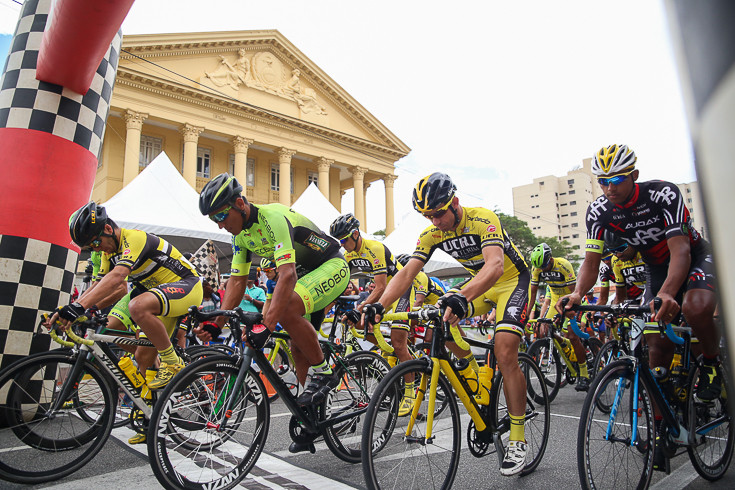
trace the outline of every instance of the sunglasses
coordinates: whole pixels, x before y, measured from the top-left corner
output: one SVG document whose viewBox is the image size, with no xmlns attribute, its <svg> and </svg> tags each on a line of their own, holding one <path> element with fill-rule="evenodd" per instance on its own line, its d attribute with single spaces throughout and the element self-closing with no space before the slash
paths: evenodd
<svg viewBox="0 0 735 490">
<path fill-rule="evenodd" d="M 619 185 L 627 179 L 631 172 L 627 172 L 629 173 L 622 174 L 607 178 L 598 178 L 598 183 L 603 186 L 615 185 Z"/>
<path fill-rule="evenodd" d="M 99 237 L 90 242 L 91 243 L 86 246 L 81 248 L 84 250 L 90 250 L 94 248 L 102 246 L 101 245 L 101 238 Z"/>
<path fill-rule="evenodd" d="M 430 220 L 437 219 L 441 219 L 449 210 L 450 204 L 451 206 L 452 201 L 450 200 L 444 207 L 432 213 L 422 213 L 424 217 L 425 217 Z"/>
<path fill-rule="evenodd" d="M 340 244 L 343 245 L 351 238 L 352 238 L 352 234 L 349 235 L 339 240 Z"/>
<path fill-rule="evenodd" d="M 609 252 L 614 254 L 616 253 L 620 253 L 626 250 L 628 246 L 628 244 L 626 243 L 614 248 L 608 249 Z"/>
<path fill-rule="evenodd" d="M 275 268 L 263 268 L 265 269 L 260 269 L 265 273 L 269 273 L 275 271 Z"/>
<path fill-rule="evenodd" d="M 217 223 L 219 223 L 225 220 L 229 214 L 230 209 L 232 209 L 231 205 L 219 212 L 209 216 L 209 218 L 213 221 Z"/>
</svg>

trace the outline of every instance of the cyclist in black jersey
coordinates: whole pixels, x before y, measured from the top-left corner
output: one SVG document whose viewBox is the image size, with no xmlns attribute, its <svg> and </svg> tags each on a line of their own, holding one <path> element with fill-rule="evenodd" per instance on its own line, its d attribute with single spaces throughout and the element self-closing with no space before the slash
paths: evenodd
<svg viewBox="0 0 735 490">
<path fill-rule="evenodd" d="M 273 261 L 277 267 L 278 280 L 263 320 L 264 328 L 257 326 L 245 334 L 249 343 L 255 348 L 262 348 L 277 324 L 281 324 L 290 335 L 297 376 L 302 385 L 306 382 L 309 366 L 313 369 L 311 380 L 297 400 L 300 405 L 318 404 L 325 399 L 331 389 L 336 387 L 339 383 L 323 356 L 313 324 L 319 325 L 324 316 L 324 309 L 344 291 L 349 279 L 349 268 L 341 253 L 339 244 L 304 216 L 281 204 L 254 205 L 241 195 L 242 187 L 235 178 L 223 173 L 208 182 L 201 191 L 199 203 L 200 211 L 233 235 L 233 251 L 232 272 L 222 299 L 222 309 L 229 310 L 237 306 L 242 299 L 253 253 Z M 225 319 L 221 317 L 216 320 L 221 328 Z M 206 333 L 197 332 L 201 339 L 206 339 Z M 307 320 L 306 315 L 310 315 L 311 321 Z"/>
<path fill-rule="evenodd" d="M 605 229 L 613 232 L 639 251 L 647 268 L 646 288 L 643 301 L 650 304 L 652 310 L 651 321 L 676 322 L 681 311 L 702 345 L 704 362 L 696 394 L 701 400 L 713 400 L 721 393 L 722 381 L 719 365 L 719 335 L 713 319 L 716 304 L 715 289 L 715 275 L 710 246 L 695 229 L 682 195 L 676 185 L 666 181 L 649 181 L 637 183 L 639 172 L 635 167 L 636 159 L 634 152 L 624 145 L 612 145 L 601 149 L 594 157 L 591 171 L 597 176 L 603 195 L 591 203 L 586 213 L 587 239 L 585 258 L 580 270 L 575 291 L 567 297 L 572 304 L 579 304 L 582 294 L 594 284 L 599 268 L 600 256 L 603 251 Z M 659 335 L 655 334 L 647 335 L 651 367 L 663 366 L 667 368 L 671 365 L 674 346 L 669 340 Z M 657 312 L 653 312 L 653 296 L 661 297 L 662 305 Z M 557 310 L 561 311 L 561 305 L 557 302 Z"/>
</svg>

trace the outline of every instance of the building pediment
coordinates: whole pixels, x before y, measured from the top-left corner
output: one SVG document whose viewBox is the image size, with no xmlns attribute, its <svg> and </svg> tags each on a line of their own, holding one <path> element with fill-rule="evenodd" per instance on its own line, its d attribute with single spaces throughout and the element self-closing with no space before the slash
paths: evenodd
<svg viewBox="0 0 735 490">
<path fill-rule="evenodd" d="M 118 77 L 133 79 L 139 84 L 163 85 L 170 83 L 171 89 L 226 106 L 241 106 L 243 110 L 264 114 L 268 117 L 313 125 L 321 133 L 346 141 L 353 139 L 374 148 L 400 156 L 405 155 L 411 150 L 343 89 L 276 30 L 170 34 L 124 36 Z M 140 58 L 152 62 L 146 64 Z"/>
</svg>

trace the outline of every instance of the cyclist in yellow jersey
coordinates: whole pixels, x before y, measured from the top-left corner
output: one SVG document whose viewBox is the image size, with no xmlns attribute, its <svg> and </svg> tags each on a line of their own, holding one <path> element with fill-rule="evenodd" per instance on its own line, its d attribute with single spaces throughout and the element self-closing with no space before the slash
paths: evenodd
<svg viewBox="0 0 735 490">
<path fill-rule="evenodd" d="M 482 208 L 463 208 L 455 194 L 456 188 L 447 174 L 433 173 L 419 181 L 413 192 L 413 207 L 431 221 L 431 225 L 421 233 L 415 250 L 405 267 L 400 270 L 389 284 L 377 303 L 365 308 L 369 313 L 375 312 L 378 318 L 385 312 L 383 304 L 391 304 L 408 288 L 436 248 L 441 248 L 460 262 L 473 276 L 460 291 L 444 295 L 439 301 L 446 307 L 444 320 L 456 325 L 464 318 L 483 314 L 491 309 L 493 303 L 497 304 L 497 325 L 495 337 L 495 352 L 499 368 L 503 374 L 505 391 L 511 423 L 508 449 L 501 467 L 501 474 L 506 476 L 515 475 L 523 470 L 527 448 L 524 431 L 526 399 L 526 382 L 518 363 L 518 347 L 525 328 L 530 276 L 526 263 L 492 211 Z"/>
<path fill-rule="evenodd" d="M 337 218 L 330 226 L 330 234 L 338 240 L 347 253 L 345 257 L 352 273 L 361 272 L 372 276 L 375 287 L 362 304 L 356 305 L 355 309 L 346 315 L 348 322 L 357 323 L 361 320 L 360 316 L 364 305 L 378 300 L 390 281 L 402 266 L 398 264 L 390 250 L 383 243 L 362 237 L 359 230 L 360 223 L 353 214 L 348 213 Z M 408 349 L 408 339 L 410 328 L 407 323 L 394 322 L 391 326 L 391 342 L 395 355 L 383 354 L 391 366 L 411 359 L 411 355 Z M 410 311 L 413 300 L 410 286 L 393 305 L 387 308 L 396 312 L 405 312 Z M 412 405 L 405 397 L 398 415 L 407 414 Z M 371 332 L 366 331 L 366 339 L 377 345 L 377 341 Z"/>
<path fill-rule="evenodd" d="M 162 389 L 183 366 L 183 362 L 174 351 L 170 337 L 177 325 L 177 319 L 186 313 L 190 305 L 199 305 L 202 300 L 202 287 L 199 276 L 193 266 L 181 256 L 178 250 L 159 237 L 137 230 L 121 229 L 107 215 L 104 207 L 91 202 L 83 206 L 70 217 L 69 226 L 72 240 L 82 248 L 102 252 L 99 274 L 101 278 L 94 288 L 74 303 L 62 307 L 48 320 L 51 325 L 59 316 L 66 320 L 73 320 L 84 314 L 85 309 L 94 306 L 102 308 L 114 303 L 126 295 L 128 279 L 134 286 L 128 306 L 130 317 L 140 328 L 154 345 L 162 361 L 157 376 L 147 385 L 152 389 Z M 136 359 L 142 373 L 155 362 L 155 351 L 136 351 Z"/>
<path fill-rule="evenodd" d="M 574 291 L 576 284 L 576 275 L 569 261 L 560 257 L 553 257 L 552 251 L 549 245 L 542 242 L 533 249 L 530 258 L 532 264 L 531 275 L 531 286 L 530 293 L 531 297 L 535 296 L 540 281 L 546 282 L 551 297 L 546 299 L 549 305 L 554 304 L 562 296 Z M 589 375 L 587 366 L 585 349 L 577 335 L 568 328 L 564 335 L 571 343 L 579 362 L 580 374 L 579 379 L 575 387 L 575 391 L 587 391 L 589 387 Z M 543 318 L 552 318 L 556 312 L 553 308 L 547 307 L 542 313 Z"/>
<path fill-rule="evenodd" d="M 244 334 L 244 338 L 255 348 L 262 348 L 279 322 L 290 335 L 296 371 L 300 384 L 305 385 L 310 366 L 313 373 L 303 392 L 297 397 L 296 402 L 302 406 L 320 404 L 339 383 L 331 368 L 326 362 L 318 341 L 315 325 L 319 325 L 324 316 L 324 309 L 344 291 L 349 278 L 349 269 L 337 242 L 304 216 L 281 204 L 276 203 L 261 205 L 251 203 L 241 194 L 243 187 L 235 178 L 223 172 L 204 186 L 200 194 L 199 211 L 233 235 L 233 249 L 232 272 L 222 299 L 222 309 L 231 310 L 241 302 L 244 293 L 253 253 L 273 261 L 277 267 L 278 279 L 262 323 Z M 303 444 L 295 443 L 291 452 L 303 450 Z M 221 327 L 226 319 L 220 316 L 215 322 Z M 207 336 L 198 330 L 197 335 L 205 341 Z"/>
<path fill-rule="evenodd" d="M 418 273 L 413 282 L 413 287 L 415 299 L 413 303 L 413 308 L 419 308 L 424 305 L 436 305 L 438 301 L 447 291 L 440 286 L 422 270 Z M 397 258 L 398 263 L 403 267 L 407 264 L 411 256 L 407 254 L 400 254 Z"/>
</svg>

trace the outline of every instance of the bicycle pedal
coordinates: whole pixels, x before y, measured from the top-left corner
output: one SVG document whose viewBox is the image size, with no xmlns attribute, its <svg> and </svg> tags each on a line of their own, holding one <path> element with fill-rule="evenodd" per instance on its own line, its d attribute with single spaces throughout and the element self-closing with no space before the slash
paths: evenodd
<svg viewBox="0 0 735 490">
<path fill-rule="evenodd" d="M 315 454 L 316 450 L 314 444 L 310 442 L 309 443 L 297 442 L 292 442 L 288 449 L 289 452 L 295 454 L 301 452 L 309 451 L 311 454 Z"/>
</svg>

